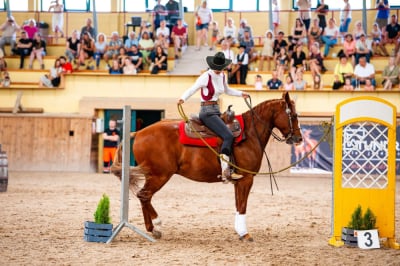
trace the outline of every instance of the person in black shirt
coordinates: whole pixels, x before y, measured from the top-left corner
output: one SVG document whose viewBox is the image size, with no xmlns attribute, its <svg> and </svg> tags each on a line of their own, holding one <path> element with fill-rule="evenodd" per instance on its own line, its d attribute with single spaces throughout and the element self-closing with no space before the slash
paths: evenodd
<svg viewBox="0 0 400 266">
<path fill-rule="evenodd" d="M 289 45 L 288 44 L 284 38 L 284 32 L 280 31 L 278 34 L 277 38 L 274 41 L 273 47 L 274 53 L 274 58 L 275 62 L 277 60 L 277 56 L 279 55 L 281 48 L 285 48 Z"/>
<path fill-rule="evenodd" d="M 277 90 L 282 89 L 283 85 L 282 81 L 280 80 L 279 80 L 277 71 L 273 71 L 272 74 L 272 78 L 269 80 L 268 80 L 266 84 L 269 89 L 272 90 Z"/>
<path fill-rule="evenodd" d="M 109 173 L 110 171 L 111 162 L 113 162 L 114 158 L 120 138 L 121 134 L 119 130 L 117 129 L 116 124 L 117 126 L 117 121 L 113 119 L 110 119 L 109 123 L 109 127 L 104 130 L 103 137 L 104 142 L 103 147 L 103 173 Z"/>
<path fill-rule="evenodd" d="M 26 56 L 30 55 L 32 47 L 32 40 L 28 38 L 27 33 L 24 31 L 21 32 L 21 37 L 18 42 L 16 46 L 16 50 L 15 53 L 20 55 L 20 67 L 18 68 L 23 69 L 24 67 L 24 62 L 25 56 Z"/>
</svg>

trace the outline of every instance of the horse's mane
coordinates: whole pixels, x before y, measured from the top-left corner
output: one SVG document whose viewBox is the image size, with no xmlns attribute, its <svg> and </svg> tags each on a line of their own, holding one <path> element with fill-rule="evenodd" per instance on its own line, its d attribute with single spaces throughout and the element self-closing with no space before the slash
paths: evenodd
<svg viewBox="0 0 400 266">
<path fill-rule="evenodd" d="M 262 102 L 253 107 L 252 109 L 245 112 L 241 115 L 250 115 L 250 113 L 254 111 L 254 112 L 259 113 L 264 113 L 265 109 L 271 108 L 269 107 L 274 103 L 283 101 L 283 99 L 271 99 Z"/>
</svg>

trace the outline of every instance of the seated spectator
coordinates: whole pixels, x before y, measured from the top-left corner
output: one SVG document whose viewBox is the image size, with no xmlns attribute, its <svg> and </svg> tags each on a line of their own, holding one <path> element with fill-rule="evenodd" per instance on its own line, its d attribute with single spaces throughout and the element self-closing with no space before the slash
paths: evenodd
<svg viewBox="0 0 400 266">
<path fill-rule="evenodd" d="M 251 26 L 249 25 L 248 24 L 246 19 L 241 19 L 240 22 L 238 32 L 238 37 L 237 39 L 239 43 L 242 43 L 244 39 L 245 35 L 245 31 L 249 32 L 249 35 L 252 40 L 253 38 L 253 34 Z"/>
<path fill-rule="evenodd" d="M 137 46 L 135 45 L 133 45 L 131 50 L 132 52 L 130 56 L 131 60 L 134 65 L 136 69 L 137 73 L 143 70 L 143 56 L 141 52 L 139 51 Z"/>
<path fill-rule="evenodd" d="M 17 43 L 16 48 L 16 54 L 20 55 L 20 64 L 19 68 L 22 69 L 24 68 L 24 62 L 25 56 L 29 56 L 31 52 L 32 46 L 32 40 L 28 38 L 27 33 L 24 31 L 21 32 L 21 37 Z"/>
<path fill-rule="evenodd" d="M 117 58 L 118 60 L 119 66 L 122 70 L 125 65 L 125 59 L 127 58 L 131 60 L 130 57 L 131 56 L 128 56 L 124 47 L 120 47 L 119 50 L 119 54 Z"/>
<path fill-rule="evenodd" d="M 107 50 L 103 57 L 107 64 L 108 66 L 109 64 L 109 59 L 117 59 L 117 58 L 119 54 L 119 50 L 123 45 L 123 44 L 119 36 L 118 32 L 114 31 L 112 34 L 110 42 L 108 43 Z"/>
<path fill-rule="evenodd" d="M 372 51 L 371 41 L 366 39 L 365 33 L 360 36 L 360 38 L 357 42 L 356 40 L 356 46 L 355 63 L 358 64 L 359 60 L 360 57 L 364 56 L 369 64 L 370 60 L 370 58 Z"/>
<path fill-rule="evenodd" d="M 68 74 L 72 73 L 73 69 L 71 62 L 67 62 L 67 60 L 65 56 L 60 56 L 59 58 L 61 67 L 62 69 L 62 73 L 64 74 Z"/>
<path fill-rule="evenodd" d="M 315 74 L 317 75 L 314 75 L 313 80 L 313 90 L 319 90 L 323 88 L 323 82 L 320 75 L 319 74 Z"/>
<path fill-rule="evenodd" d="M 361 35 L 366 35 L 366 33 L 365 33 L 363 28 L 362 27 L 362 22 L 360 21 L 356 21 L 355 26 L 353 32 L 353 37 L 356 41 L 360 39 Z"/>
<path fill-rule="evenodd" d="M 226 68 L 228 79 L 228 84 L 235 84 L 236 82 L 236 76 L 233 72 L 237 64 L 237 59 L 234 52 L 231 48 L 230 46 L 230 42 L 227 40 L 223 40 L 221 44 L 221 52 L 223 52 L 225 57 L 226 58 L 232 60 L 231 64 L 229 64 Z"/>
<path fill-rule="evenodd" d="M 223 40 L 230 40 L 230 45 L 237 44 L 238 42 L 235 36 L 236 36 L 236 27 L 234 24 L 234 20 L 230 17 L 229 17 L 225 26 L 224 25 L 223 34 Z M 222 40 L 221 41 L 222 43 Z"/>
<path fill-rule="evenodd" d="M 42 41 L 41 34 L 36 32 L 35 37 L 32 42 L 32 48 L 30 56 L 29 67 L 31 70 L 33 65 L 33 60 L 36 58 L 39 62 L 41 70 L 45 68 L 43 61 L 43 58 L 46 54 L 46 43 L 43 39 Z"/>
<path fill-rule="evenodd" d="M 290 63 L 290 72 L 292 76 L 294 76 L 296 72 L 297 69 L 300 68 L 304 70 L 306 70 L 306 55 L 302 49 L 303 49 L 303 45 L 301 43 L 297 45 L 296 44 L 296 49 L 294 53 L 292 55 Z"/>
<path fill-rule="evenodd" d="M 172 29 L 171 37 L 173 41 L 174 45 L 175 55 L 175 59 L 179 58 L 183 48 L 187 46 L 187 30 L 184 26 L 181 18 L 178 18 L 177 23 Z"/>
<path fill-rule="evenodd" d="M 123 72 L 118 61 L 118 59 L 113 59 L 112 62 L 112 64 L 110 68 L 109 69 L 109 74 L 122 74 Z"/>
<path fill-rule="evenodd" d="M 12 53 L 12 55 L 14 50 L 15 52 L 16 42 L 16 32 L 20 30 L 21 29 L 20 27 L 15 20 L 13 16 L 8 16 L 10 17 L 7 17 L 5 22 L 0 26 L 0 30 L 4 33 L 2 33 L 2 37 L 0 39 L 0 48 L 3 52 L 5 56 L 5 52 L 4 48 L 6 44 L 10 44 Z"/>
<path fill-rule="evenodd" d="M 337 39 L 339 36 L 339 30 L 335 23 L 335 19 L 334 18 L 330 18 L 328 24 L 329 25 L 325 28 L 324 33 L 321 38 L 322 38 L 322 40 L 325 44 L 324 53 L 324 57 L 326 57 L 328 56 L 330 47 L 332 47 L 337 43 Z"/>
<path fill-rule="evenodd" d="M 302 69 L 298 69 L 296 73 L 295 79 L 293 83 L 295 90 L 304 90 L 306 89 L 307 83 L 303 78 L 303 71 Z"/>
<path fill-rule="evenodd" d="M 85 60 L 89 58 L 88 66 L 87 64 L 87 69 L 91 69 L 90 63 L 91 63 L 94 57 L 95 47 L 95 42 L 88 31 L 80 35 L 82 36 L 81 41 L 81 43 L 79 55 L 79 65 L 81 66 L 85 66 Z"/>
<path fill-rule="evenodd" d="M 75 62 L 75 59 L 77 59 L 79 55 L 80 45 L 80 41 L 78 37 L 78 33 L 77 30 L 73 30 L 71 37 L 68 38 L 66 42 L 66 50 L 65 54 L 70 62 Z"/>
<path fill-rule="evenodd" d="M 289 47 L 288 46 L 288 44 L 284 38 L 284 32 L 280 31 L 277 36 L 277 37 L 274 41 L 273 49 L 274 51 L 274 59 L 276 62 L 277 58 L 277 57 L 280 53 L 282 47 L 285 48 Z"/>
<path fill-rule="evenodd" d="M 303 22 L 300 18 L 296 18 L 294 27 L 292 29 L 292 33 L 293 43 L 297 45 L 297 44 L 302 43 L 306 44 L 307 42 L 307 31 L 305 26 Z"/>
<path fill-rule="evenodd" d="M 262 77 L 261 75 L 257 74 L 255 78 L 254 89 L 257 90 L 262 90 L 263 88 L 263 82 Z"/>
<path fill-rule="evenodd" d="M 153 30 L 151 28 L 151 23 L 146 21 L 147 20 L 142 20 L 139 33 L 138 40 L 142 39 L 142 36 L 144 32 L 147 32 L 149 34 L 149 38 L 151 39 L 155 39 L 153 37 Z"/>
<path fill-rule="evenodd" d="M 391 90 L 393 86 L 399 84 L 400 74 L 400 68 L 399 66 L 395 64 L 395 59 L 394 57 L 390 57 L 389 59 L 389 63 L 384 69 L 382 73 L 383 82 L 382 83 L 384 87 L 382 87 L 386 90 Z"/>
<path fill-rule="evenodd" d="M 33 39 L 36 32 L 38 32 L 38 29 L 36 25 L 36 21 L 32 18 L 30 18 L 28 24 L 27 24 L 22 27 L 23 31 L 25 31 L 29 39 Z"/>
<path fill-rule="evenodd" d="M 250 32 L 249 30 L 245 30 L 244 33 L 244 38 L 243 36 L 241 43 L 240 41 L 240 46 L 242 46 L 246 47 L 246 53 L 248 54 L 249 60 L 249 64 L 252 62 L 257 60 L 257 50 L 256 52 L 254 41 L 250 34 Z"/>
<path fill-rule="evenodd" d="M 160 23 L 160 28 L 159 26 L 156 30 L 156 36 L 158 36 L 161 32 L 165 38 L 166 41 L 169 45 L 170 39 L 170 30 L 166 25 L 166 21 L 164 20 L 163 19 Z"/>
<path fill-rule="evenodd" d="M 286 76 L 286 82 L 283 86 L 284 90 L 287 91 L 294 90 L 294 88 L 293 79 L 291 75 L 290 74 Z"/>
<path fill-rule="evenodd" d="M 272 71 L 272 78 L 269 80 L 268 80 L 266 84 L 269 89 L 272 90 L 279 90 L 283 88 L 283 84 L 281 80 L 278 78 L 278 74 L 277 71 Z"/>
<path fill-rule="evenodd" d="M 124 65 L 122 69 L 123 69 L 123 74 L 128 75 L 136 75 L 137 73 L 137 71 L 134 64 L 132 62 L 129 56 L 124 59 Z"/>
<path fill-rule="evenodd" d="M 379 55 L 383 56 L 384 54 L 383 50 L 382 37 L 382 32 L 378 25 L 378 23 L 374 23 L 373 26 L 372 31 L 371 29 L 372 47 L 373 55 Z"/>
<path fill-rule="evenodd" d="M 334 71 L 334 80 L 333 89 L 335 90 L 341 88 L 344 84 L 346 78 L 347 78 L 351 79 L 352 77 L 354 72 L 352 64 L 349 61 L 347 57 L 344 54 L 340 56 L 340 60 L 336 65 Z"/>
<path fill-rule="evenodd" d="M 319 24 L 319 20 L 318 18 L 314 18 L 308 32 L 308 46 L 310 51 L 312 46 L 314 42 L 316 42 L 320 44 L 322 44 L 321 36 L 323 31 Z"/>
<path fill-rule="evenodd" d="M 107 49 L 107 45 L 108 45 L 106 41 L 106 37 L 104 33 L 99 33 L 97 36 L 97 40 L 95 43 L 95 52 L 94 52 L 96 63 L 96 69 L 99 69 L 100 63 L 100 61 L 103 57 Z"/>
<path fill-rule="evenodd" d="M 271 62 L 273 59 L 273 48 L 274 42 L 273 35 L 271 30 L 270 30 L 265 33 L 265 37 L 262 40 L 263 50 L 262 48 L 261 54 L 259 60 L 259 70 L 262 71 L 263 71 L 264 63 L 265 60 L 267 60 L 267 70 L 270 71 L 271 69 Z"/>
<path fill-rule="evenodd" d="M 11 85 L 11 81 L 9 73 L 6 71 L 4 71 L 2 76 L 0 80 L 1 81 L 0 84 L 2 87 L 9 87 Z"/>
<path fill-rule="evenodd" d="M 350 61 L 353 65 L 354 68 L 355 62 L 356 46 L 356 42 L 354 39 L 352 34 L 348 33 L 345 35 L 345 39 L 343 43 L 343 50 L 342 50 L 344 54 Z"/>
<path fill-rule="evenodd" d="M 142 37 L 139 42 L 139 49 L 143 56 L 143 63 L 146 65 L 150 65 L 151 62 L 150 61 L 149 56 L 152 51 L 154 48 L 154 43 L 152 39 L 150 39 L 150 36 L 148 32 L 143 32 L 142 35 Z"/>
<path fill-rule="evenodd" d="M 139 43 L 139 42 L 137 38 L 136 37 L 136 33 L 134 31 L 130 31 L 128 37 L 125 41 L 124 46 L 127 53 L 127 55 L 131 56 L 133 47 L 135 45 L 137 48 Z"/>
<path fill-rule="evenodd" d="M 400 35 L 400 26 L 398 23 L 397 19 L 397 15 L 393 14 L 391 17 L 390 24 L 387 25 L 385 29 L 385 31 L 383 43 L 383 51 L 386 57 L 387 56 L 389 55 L 386 49 L 385 45 L 389 43 L 391 44 L 395 44 L 396 48 L 394 49 L 398 49 L 398 42 Z M 397 50 L 394 51 L 397 52 Z"/>
<path fill-rule="evenodd" d="M 284 46 L 280 48 L 280 52 L 277 56 L 276 63 L 278 73 L 278 77 L 283 77 L 284 74 L 288 67 L 289 59 L 288 55 Z"/>
<path fill-rule="evenodd" d="M 169 42 L 167 41 L 168 39 L 161 31 L 159 34 L 158 32 L 157 38 L 154 42 L 154 47 L 159 46 L 161 46 L 164 52 L 164 53 L 168 55 Z"/>
<path fill-rule="evenodd" d="M 235 70 L 231 72 L 236 73 L 236 83 L 239 84 L 246 84 L 246 80 L 248 71 L 249 57 L 248 53 L 246 51 L 246 46 L 242 44 L 239 47 L 239 52 L 236 59 L 237 60 L 237 64 Z"/>
<path fill-rule="evenodd" d="M 354 90 L 354 86 L 352 85 L 352 81 L 351 77 L 346 77 L 344 81 L 343 90 L 348 91 L 352 91 Z"/>
<path fill-rule="evenodd" d="M 82 39 L 82 38 L 85 33 L 89 33 L 92 38 L 94 38 L 97 34 L 96 30 L 92 25 L 92 20 L 91 18 L 87 18 L 86 21 L 86 25 L 84 25 L 81 29 L 80 35 L 81 33 L 80 39 Z"/>
<path fill-rule="evenodd" d="M 365 83 L 366 79 L 370 79 L 373 86 L 376 86 L 375 75 L 375 70 L 373 65 L 367 62 L 365 56 L 363 56 L 359 58 L 359 64 L 356 65 L 354 71 L 354 77 L 352 81 L 353 88 L 354 87 L 359 89 L 360 85 L 365 85 Z"/>
<path fill-rule="evenodd" d="M 168 68 L 167 54 L 166 54 L 161 46 L 162 45 L 157 45 L 155 49 L 155 53 L 153 57 L 152 56 L 152 60 L 151 74 L 158 74 L 160 70 L 167 70 Z"/>
<path fill-rule="evenodd" d="M 323 58 L 320 52 L 319 45 L 318 43 L 314 43 L 312 47 L 309 63 L 310 70 L 313 78 L 316 76 L 314 75 L 320 75 L 326 71 L 326 69 L 324 66 L 323 62 Z"/>
<path fill-rule="evenodd" d="M 60 59 L 56 59 L 53 67 L 51 67 L 49 73 L 41 77 L 39 81 L 39 86 L 42 87 L 50 87 L 50 88 L 59 86 L 61 82 L 61 78 L 62 70 Z"/>
<path fill-rule="evenodd" d="M 367 78 L 365 81 L 365 86 L 364 84 L 363 90 L 368 91 L 373 91 L 375 90 L 375 86 L 372 84 L 371 79 Z"/>
</svg>

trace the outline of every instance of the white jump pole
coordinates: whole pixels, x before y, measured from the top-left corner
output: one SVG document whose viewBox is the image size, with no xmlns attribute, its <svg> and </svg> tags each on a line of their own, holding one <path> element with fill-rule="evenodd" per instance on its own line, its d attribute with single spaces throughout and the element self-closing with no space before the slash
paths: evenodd
<svg viewBox="0 0 400 266">
<path fill-rule="evenodd" d="M 131 126 L 130 128 L 131 120 L 131 110 L 130 106 L 124 106 L 123 113 L 123 131 L 122 154 L 122 169 L 121 192 L 120 222 L 118 226 L 114 229 L 113 233 L 110 237 L 106 243 L 110 243 L 118 234 L 124 226 L 126 226 L 135 232 L 152 242 L 155 242 L 155 240 L 128 222 L 129 202 L 129 187 L 130 153 L 130 134 Z"/>
</svg>

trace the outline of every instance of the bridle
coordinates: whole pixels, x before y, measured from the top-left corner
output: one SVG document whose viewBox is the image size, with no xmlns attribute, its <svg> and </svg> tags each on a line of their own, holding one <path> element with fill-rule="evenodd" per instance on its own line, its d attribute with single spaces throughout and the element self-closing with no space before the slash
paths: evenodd
<svg viewBox="0 0 400 266">
<path fill-rule="evenodd" d="M 289 107 L 288 103 L 286 101 L 285 103 L 286 107 L 285 110 L 285 114 L 286 112 L 288 118 L 288 122 L 290 129 L 289 133 L 285 136 L 281 137 L 277 134 L 271 129 L 266 125 L 265 125 L 263 120 L 260 118 L 258 114 L 254 112 L 253 107 L 252 109 L 251 98 L 249 97 L 245 99 L 245 101 L 250 110 L 252 115 L 252 120 L 254 116 L 255 117 L 263 124 L 265 129 L 270 132 L 274 139 L 280 142 L 285 142 L 290 144 L 293 143 L 293 138 L 295 130 L 296 131 L 300 131 L 300 128 L 298 127 L 294 129 L 292 119 L 297 117 L 297 113 L 293 114 L 292 115 L 292 111 Z M 249 102 L 246 100 L 249 99 Z M 255 123 L 252 124 L 255 125 Z"/>
</svg>

